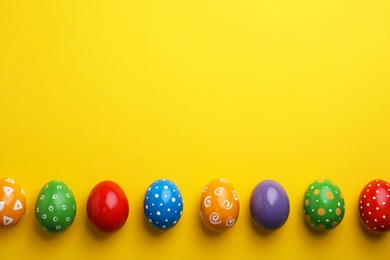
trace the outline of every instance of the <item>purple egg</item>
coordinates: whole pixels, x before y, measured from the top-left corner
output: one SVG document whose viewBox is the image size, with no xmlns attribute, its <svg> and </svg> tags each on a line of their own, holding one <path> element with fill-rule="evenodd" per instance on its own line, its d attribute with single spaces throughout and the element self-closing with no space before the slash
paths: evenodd
<svg viewBox="0 0 390 260">
<path fill-rule="evenodd" d="M 271 180 L 264 180 L 256 185 L 256 186 L 252 192 L 250 199 L 250 209 L 252 218 L 257 225 L 265 229 L 270 230 L 275 230 L 281 227 L 286 221 L 289 215 L 290 207 L 289 199 L 286 192 L 282 186 L 275 181 Z"/>
</svg>

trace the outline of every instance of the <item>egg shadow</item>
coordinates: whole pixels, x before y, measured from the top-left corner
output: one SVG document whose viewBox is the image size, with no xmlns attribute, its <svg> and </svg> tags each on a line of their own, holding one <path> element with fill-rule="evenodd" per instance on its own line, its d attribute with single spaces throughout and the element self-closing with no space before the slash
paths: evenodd
<svg viewBox="0 0 390 260">
<path fill-rule="evenodd" d="M 251 224 L 252 229 L 259 235 L 262 237 L 266 238 L 271 236 L 279 229 L 273 230 L 269 230 L 262 227 L 256 224 L 252 218 L 251 215 L 248 215 L 248 220 Z M 282 227 L 281 225 L 280 229 Z"/>
<path fill-rule="evenodd" d="M 0 230 L 0 239 L 2 239 L 6 237 L 7 236 L 14 236 L 15 232 L 21 232 L 17 230 L 23 229 L 24 223 L 20 223 L 20 222 L 15 225 L 16 226 L 8 227 L 1 227 Z"/>
<path fill-rule="evenodd" d="M 116 232 L 105 232 L 101 231 L 93 226 L 91 222 L 90 222 L 88 218 L 85 218 L 84 223 L 86 229 L 89 234 L 96 239 L 100 241 L 104 241 L 106 240 L 114 234 Z"/>
<path fill-rule="evenodd" d="M 303 209 L 301 204 L 298 205 L 296 209 L 297 214 L 299 214 L 303 217 L 299 218 L 301 219 L 301 223 L 304 227 L 304 229 L 310 236 L 315 238 L 319 240 L 321 239 L 325 239 L 328 236 L 329 232 L 328 230 L 318 230 L 311 226 L 304 217 L 304 214 Z"/>
<path fill-rule="evenodd" d="M 359 225 L 360 229 L 360 232 L 369 240 L 374 241 L 378 241 L 382 240 L 386 237 L 386 233 L 376 233 L 372 232 L 366 228 L 364 226 L 361 222 L 360 217 L 357 213 L 355 219 L 357 223 L 355 224 Z"/>
<path fill-rule="evenodd" d="M 202 220 L 199 217 L 199 223 L 201 226 L 201 228 L 204 234 L 209 237 L 212 238 L 219 237 L 223 235 L 226 231 L 228 231 L 229 230 L 221 231 L 215 231 L 210 229 L 206 227 Z"/>
<path fill-rule="evenodd" d="M 52 241 L 53 239 L 57 239 L 63 235 L 63 233 L 67 230 L 64 230 L 60 232 L 54 232 L 46 231 L 38 224 L 40 223 L 35 222 L 34 225 L 35 232 L 39 235 L 39 237 L 46 241 Z"/>
<path fill-rule="evenodd" d="M 198 224 L 199 224 L 202 231 L 206 236 L 211 238 L 220 237 L 226 232 L 230 230 L 220 231 L 215 231 L 208 228 L 207 227 L 203 222 L 198 213 Z"/>
<path fill-rule="evenodd" d="M 169 232 L 170 229 L 168 229 L 165 231 L 161 231 L 157 229 L 156 229 L 149 224 L 147 220 L 143 214 L 140 214 L 141 219 L 142 218 L 141 222 L 142 221 L 144 228 L 148 233 L 151 236 L 157 238 L 163 236 L 165 232 Z"/>
<path fill-rule="evenodd" d="M 301 220 L 302 225 L 306 226 L 305 227 L 305 229 L 312 237 L 316 237 L 318 239 L 323 239 L 328 236 L 330 230 L 318 230 L 313 227 L 309 224 L 308 223 L 304 217 L 302 217 Z"/>
</svg>

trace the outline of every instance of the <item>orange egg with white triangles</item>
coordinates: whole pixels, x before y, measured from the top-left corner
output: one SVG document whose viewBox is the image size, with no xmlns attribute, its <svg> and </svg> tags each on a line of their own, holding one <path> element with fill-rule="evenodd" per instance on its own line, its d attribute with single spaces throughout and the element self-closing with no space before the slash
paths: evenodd
<svg viewBox="0 0 390 260">
<path fill-rule="evenodd" d="M 24 217 L 26 209 L 26 198 L 23 190 L 19 184 L 15 182 L 12 178 L 2 178 L 0 181 L 0 228 L 7 228 L 12 227 L 19 223 Z"/>
</svg>

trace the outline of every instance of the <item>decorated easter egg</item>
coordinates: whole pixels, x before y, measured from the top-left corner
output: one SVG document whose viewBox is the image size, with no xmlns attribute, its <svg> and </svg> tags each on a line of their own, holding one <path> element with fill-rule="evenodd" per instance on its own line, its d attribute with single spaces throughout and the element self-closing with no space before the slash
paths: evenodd
<svg viewBox="0 0 390 260">
<path fill-rule="evenodd" d="M 251 194 L 250 201 L 250 210 L 252 218 L 257 225 L 265 229 L 270 230 L 275 230 L 281 227 L 286 221 L 289 215 L 290 207 L 289 199 L 286 192 L 282 186 L 275 181 L 271 180 L 264 180 L 258 184 L 253 190 Z"/>
<path fill-rule="evenodd" d="M 76 202 L 73 193 L 69 187 L 63 182 L 58 180 L 54 180 L 47 183 L 40 191 L 36 200 L 35 209 L 35 214 L 37 221 L 45 231 L 54 232 L 61 232 L 66 230 L 73 222 L 76 215 Z"/>
<path fill-rule="evenodd" d="M 161 179 L 155 181 L 148 187 L 144 196 L 143 208 L 145 217 L 148 223 L 154 228 L 160 231 L 164 231 L 168 230 L 172 228 L 177 224 L 181 217 L 183 212 L 183 201 L 181 193 L 178 187 L 172 181 L 165 179 Z"/>
<path fill-rule="evenodd" d="M 7 228 L 12 227 L 19 223 L 24 217 L 26 209 L 26 198 L 23 190 L 18 183 L 17 183 L 11 178 L 2 178 L 0 181 L 0 228 Z"/>
<path fill-rule="evenodd" d="M 221 178 L 219 179 L 215 179 L 209 182 L 204 188 L 201 195 L 200 204 L 200 216 L 205 226 L 210 229 L 214 231 L 224 231 L 232 227 L 236 222 L 238 218 L 239 212 L 239 201 L 237 193 L 232 184 L 225 179 Z"/>
<path fill-rule="evenodd" d="M 344 198 L 342 192 L 336 184 L 330 180 L 326 179 L 318 179 L 310 184 L 306 190 L 304 196 L 303 204 L 304 214 L 306 221 L 314 228 L 318 230 L 330 230 L 338 226 L 341 222 L 344 216 L 345 208 Z"/>
<path fill-rule="evenodd" d="M 87 214 L 90 221 L 95 227 L 104 232 L 113 232 L 119 230 L 125 223 L 127 219 L 129 211 L 129 206 L 127 198 L 125 193 L 120 186 L 116 183 L 112 181 L 104 181 L 97 184 L 93 189 L 90 194 L 88 198 L 87 205 Z"/>
<path fill-rule="evenodd" d="M 361 222 L 365 228 L 372 232 L 377 234 L 384 233 L 390 230 L 390 184 L 383 180 L 377 179 L 368 183 L 363 189 L 360 194 L 359 201 L 359 211 Z"/>
</svg>

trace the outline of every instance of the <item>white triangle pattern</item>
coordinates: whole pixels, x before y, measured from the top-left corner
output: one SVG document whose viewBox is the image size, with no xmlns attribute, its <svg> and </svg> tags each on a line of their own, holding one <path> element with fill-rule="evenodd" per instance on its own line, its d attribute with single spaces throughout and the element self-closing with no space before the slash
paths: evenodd
<svg viewBox="0 0 390 260">
<path fill-rule="evenodd" d="M 19 201 L 21 200 L 17 200 L 14 205 L 13 210 L 19 210 L 23 208 L 23 206 L 21 202 Z"/>
<path fill-rule="evenodd" d="M 0 211 L 2 211 L 3 210 L 5 205 L 5 201 L 0 201 Z"/>
<path fill-rule="evenodd" d="M 11 183 L 11 184 L 15 184 L 14 180 L 12 178 L 8 178 L 4 181 Z"/>
<path fill-rule="evenodd" d="M 7 195 L 5 196 L 9 196 L 13 193 L 14 189 L 10 187 L 6 186 L 3 187 L 4 193 Z"/>
<path fill-rule="evenodd" d="M 3 222 L 4 226 L 10 225 L 13 221 L 13 218 L 12 218 L 5 216 L 3 218 Z"/>
</svg>

